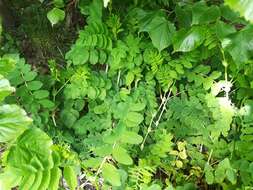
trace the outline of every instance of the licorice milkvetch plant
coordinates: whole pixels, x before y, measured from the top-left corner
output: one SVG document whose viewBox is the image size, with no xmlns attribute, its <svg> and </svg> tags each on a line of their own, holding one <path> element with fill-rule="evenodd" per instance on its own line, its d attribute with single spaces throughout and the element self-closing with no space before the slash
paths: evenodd
<svg viewBox="0 0 253 190">
<path fill-rule="evenodd" d="M 0 60 L 0 74 L 5 76 L 3 90 L 2 104 L 17 104 L 25 110 L 33 120 L 33 124 L 22 109 L 15 107 L 14 115 L 5 113 L 8 109 L 3 109 L 1 115 L 6 115 L 13 124 L 6 125 L 2 133 L 0 120 L 0 134 L 5 152 L 1 159 L 2 170 L 0 184 L 7 189 L 11 187 L 22 189 L 54 189 L 67 188 L 74 189 L 157 190 L 161 189 L 172 190 L 214 189 L 235 190 L 243 189 L 247 190 L 253 188 L 253 98 L 253 50 L 252 41 L 253 23 L 252 11 L 253 3 L 249 0 L 200 0 L 196 1 L 190 0 L 127 0 L 123 1 L 111 0 L 73 0 L 69 1 L 59 0 L 45 1 L 33 3 L 45 12 L 38 17 L 47 17 L 49 28 L 56 42 L 47 62 L 31 64 L 26 60 L 26 55 L 9 52 L 7 48 L 11 38 L 4 39 L 6 44 Z M 61 39 L 67 34 L 72 36 L 69 43 Z"/>
</svg>

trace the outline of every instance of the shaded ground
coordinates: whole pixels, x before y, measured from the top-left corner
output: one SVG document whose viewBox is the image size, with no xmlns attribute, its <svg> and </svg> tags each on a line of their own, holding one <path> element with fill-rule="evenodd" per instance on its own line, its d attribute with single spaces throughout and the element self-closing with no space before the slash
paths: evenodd
<svg viewBox="0 0 253 190">
<path fill-rule="evenodd" d="M 66 11 L 66 17 L 65 21 L 53 27 L 51 25 L 46 16 L 47 12 L 51 9 L 51 5 L 46 3 L 42 4 L 38 1 L 35 1 L 32 5 L 30 0 L 21 1 L 17 0 L 0 0 L 0 11 L 2 15 L 5 34 L 6 32 L 10 34 L 10 36 L 5 36 L 6 42 L 9 46 L 8 48 L 15 46 L 25 59 L 30 64 L 37 68 L 42 72 L 47 72 L 47 63 L 49 59 L 55 59 L 57 63 L 62 64 L 65 62 L 64 57 L 65 53 L 76 38 L 79 28 L 84 25 L 84 18 L 78 11 L 73 3 L 67 4 Z M 13 37 L 13 41 L 9 40 Z"/>
</svg>

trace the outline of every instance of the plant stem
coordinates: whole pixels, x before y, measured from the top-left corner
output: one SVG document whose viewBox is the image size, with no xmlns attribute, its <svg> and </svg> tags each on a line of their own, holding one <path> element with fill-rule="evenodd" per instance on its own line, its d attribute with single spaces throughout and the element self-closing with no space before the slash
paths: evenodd
<svg viewBox="0 0 253 190">
<path fill-rule="evenodd" d="M 166 108 L 166 105 L 171 95 L 172 91 L 172 87 L 174 86 L 175 82 L 173 82 L 173 85 L 172 85 L 166 98 L 165 99 L 165 95 L 162 99 L 162 101 L 158 109 L 152 116 L 147 132 L 140 147 L 141 149 L 142 150 L 143 150 L 146 140 L 149 134 L 152 130 L 152 124 L 154 120 L 154 119 L 162 107 L 162 111 L 161 111 L 159 116 L 156 122 L 154 122 L 156 127 L 158 126 L 162 116 Z"/>
</svg>

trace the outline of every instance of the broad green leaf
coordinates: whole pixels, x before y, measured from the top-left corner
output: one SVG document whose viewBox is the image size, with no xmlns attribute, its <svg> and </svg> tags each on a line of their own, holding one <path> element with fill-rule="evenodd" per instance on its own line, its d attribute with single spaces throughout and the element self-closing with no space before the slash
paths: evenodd
<svg viewBox="0 0 253 190">
<path fill-rule="evenodd" d="M 129 131 L 125 131 L 122 135 L 120 139 L 121 141 L 121 142 L 125 143 L 134 144 L 140 144 L 143 140 L 142 136 L 141 136 L 134 132 Z"/>
<path fill-rule="evenodd" d="M 52 26 L 58 23 L 59 22 L 64 20 L 65 16 L 65 12 L 62 10 L 58 8 L 54 8 L 48 12 L 47 15 L 48 20 L 51 22 Z"/>
<path fill-rule="evenodd" d="M 140 9 L 136 9 L 137 15 L 138 20 L 139 18 L 139 32 L 148 32 L 154 46 L 155 47 L 160 51 L 161 51 L 166 48 L 170 45 L 172 44 L 172 36 L 173 36 L 175 32 L 175 28 L 174 24 L 167 20 L 165 15 L 163 11 L 155 11 L 145 12 L 144 10 Z"/>
<path fill-rule="evenodd" d="M 1 106 L 0 107 L 0 142 L 6 142 L 14 140 L 26 130 L 31 123 L 32 121 L 26 114 L 24 110 L 15 105 L 3 105 Z"/>
<path fill-rule="evenodd" d="M 114 159 L 118 162 L 122 164 L 129 165 L 131 165 L 133 162 L 132 158 L 129 155 L 125 149 L 119 146 L 116 146 L 113 150 L 112 154 Z"/>
<path fill-rule="evenodd" d="M 205 38 L 205 28 L 204 28 L 200 26 L 194 26 L 189 30 L 183 29 L 177 32 L 174 38 L 173 39 L 174 52 L 188 52 L 193 50 L 200 46 L 203 42 Z"/>
<path fill-rule="evenodd" d="M 175 32 L 175 28 L 174 25 L 163 17 L 155 17 L 150 24 L 151 26 L 149 31 L 148 32 L 152 41 L 153 45 L 160 51 L 161 51 L 166 48 L 170 45 L 172 44 L 172 36 L 173 36 Z"/>
<path fill-rule="evenodd" d="M 37 128 L 31 128 L 27 130 L 16 140 L 16 145 L 11 147 L 9 152 L 7 156 L 7 162 L 10 166 L 21 169 L 25 171 L 27 170 L 34 169 L 36 170 L 41 168 L 42 167 L 45 169 L 50 169 L 53 167 L 53 163 L 51 147 L 53 143 L 50 137 L 44 132 Z M 35 163 L 34 159 L 36 157 L 37 161 Z"/>
<path fill-rule="evenodd" d="M 245 20 L 244 18 L 240 18 L 240 16 L 239 12 L 237 12 L 233 11 L 230 7 L 224 4 L 219 7 L 221 12 L 221 16 L 226 20 L 228 20 L 234 22 L 242 23 L 243 21 L 245 24 Z"/>
<path fill-rule="evenodd" d="M 95 20 L 100 21 L 102 18 L 103 4 L 103 0 L 94 0 L 96 1 L 92 1 L 88 8 L 89 16 L 88 20 L 89 22 L 91 21 L 93 22 Z"/>
<path fill-rule="evenodd" d="M 176 17 L 177 21 L 177 25 L 181 28 L 186 27 L 184 28 L 189 28 L 191 26 L 192 20 L 192 6 L 180 6 L 178 3 L 175 8 Z"/>
<path fill-rule="evenodd" d="M 20 182 L 21 182 L 22 176 L 20 176 L 20 171 L 19 171 L 14 168 L 8 167 L 4 169 L 4 173 L 1 173 L 0 176 L 0 189 L 3 190 L 11 190 L 11 188 L 17 187 Z"/>
<path fill-rule="evenodd" d="M 103 178 L 107 181 L 113 186 L 120 186 L 121 184 L 120 176 L 119 171 L 111 164 L 107 163 L 106 162 L 103 166 L 102 172 Z"/>
<path fill-rule="evenodd" d="M 192 9 L 192 25 L 203 24 L 208 24 L 208 23 L 216 21 L 220 16 L 220 14 L 221 14 L 218 6 L 212 6 L 208 7 L 205 2 L 201 2 L 195 3 Z"/>
<path fill-rule="evenodd" d="M 216 28 L 215 26 L 216 32 L 216 34 L 218 38 L 222 41 L 222 39 L 223 39 L 231 34 L 235 33 L 236 32 L 236 28 L 235 30 L 234 26 L 232 26 L 221 21 L 217 21 L 219 22 L 216 22 Z"/>
<path fill-rule="evenodd" d="M 235 11 L 240 13 L 240 15 L 246 17 L 244 18 L 252 23 L 253 23 L 253 1 L 251 0 L 225 0 L 225 4 L 229 6 L 229 7 Z"/>
<path fill-rule="evenodd" d="M 139 31 L 141 32 L 145 31 L 146 32 L 150 31 L 152 29 L 152 25 L 150 24 L 154 18 L 158 17 L 162 18 L 160 17 L 164 17 L 166 16 L 163 11 L 159 10 L 157 11 L 153 11 L 147 12 L 142 9 L 137 9 L 139 8 L 135 9 L 135 11 L 136 15 L 135 15 L 139 21 Z"/>
<path fill-rule="evenodd" d="M 77 176 L 73 167 L 69 166 L 65 166 L 67 167 L 64 167 L 64 173 L 63 171 L 64 178 L 66 181 L 70 189 L 71 190 L 75 190 L 78 185 L 77 178 Z"/>
<path fill-rule="evenodd" d="M 228 51 L 238 66 L 246 62 L 252 57 L 253 45 L 252 41 L 253 41 L 252 33 L 253 31 L 253 26 L 249 26 L 239 32 L 236 33 L 226 38 L 222 41 L 222 45 L 224 49 Z"/>
<path fill-rule="evenodd" d="M 161 51 L 166 48 L 170 45 L 172 44 L 172 36 L 173 36 L 175 32 L 175 28 L 173 24 L 170 22 L 164 17 L 157 15 L 148 23 L 143 27 L 140 28 L 140 32 L 144 31 L 149 33 L 151 39 L 154 46 L 160 51 Z"/>
<path fill-rule="evenodd" d="M 1 74 L 0 77 L 0 102 L 2 102 L 6 96 L 10 95 L 11 93 L 15 92 L 15 88 L 11 87 L 9 82 L 6 78 L 5 80 Z"/>
</svg>

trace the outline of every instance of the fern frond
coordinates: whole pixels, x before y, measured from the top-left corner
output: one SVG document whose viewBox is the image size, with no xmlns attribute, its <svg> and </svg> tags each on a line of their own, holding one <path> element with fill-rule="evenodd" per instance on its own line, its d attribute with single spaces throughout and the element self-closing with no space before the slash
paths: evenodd
<svg viewBox="0 0 253 190">
<path fill-rule="evenodd" d="M 80 65 L 84 64 L 88 62 L 93 65 L 98 63 L 102 64 L 106 63 L 106 62 L 108 58 L 108 51 L 112 51 L 112 40 L 109 34 L 109 32 L 105 24 L 98 22 L 91 22 L 86 26 L 84 30 L 80 31 L 79 36 L 76 42 L 71 48 L 71 49 L 66 55 L 66 59 L 68 60 L 69 64 Z M 82 52 L 82 54 L 79 53 Z"/>
<path fill-rule="evenodd" d="M 134 189 L 139 189 L 141 184 L 146 184 L 150 183 L 151 180 L 154 173 L 155 172 L 153 168 L 148 166 L 136 166 L 134 167 L 129 169 L 129 181 L 131 185 Z"/>
<path fill-rule="evenodd" d="M 154 74 L 158 71 L 158 67 L 163 63 L 164 59 L 162 55 L 157 51 L 159 50 L 153 49 L 149 48 L 151 49 L 146 49 L 143 56 L 144 58 L 144 62 L 148 64 L 149 65 L 152 72 Z"/>
<path fill-rule="evenodd" d="M 163 158 L 167 157 L 167 153 L 171 150 L 171 146 L 173 145 L 172 140 L 173 136 L 171 134 L 166 132 L 166 130 L 157 130 L 155 134 L 155 144 L 154 144 L 150 146 L 150 150 L 151 154 L 152 154 L 159 157 L 159 158 Z"/>
</svg>

